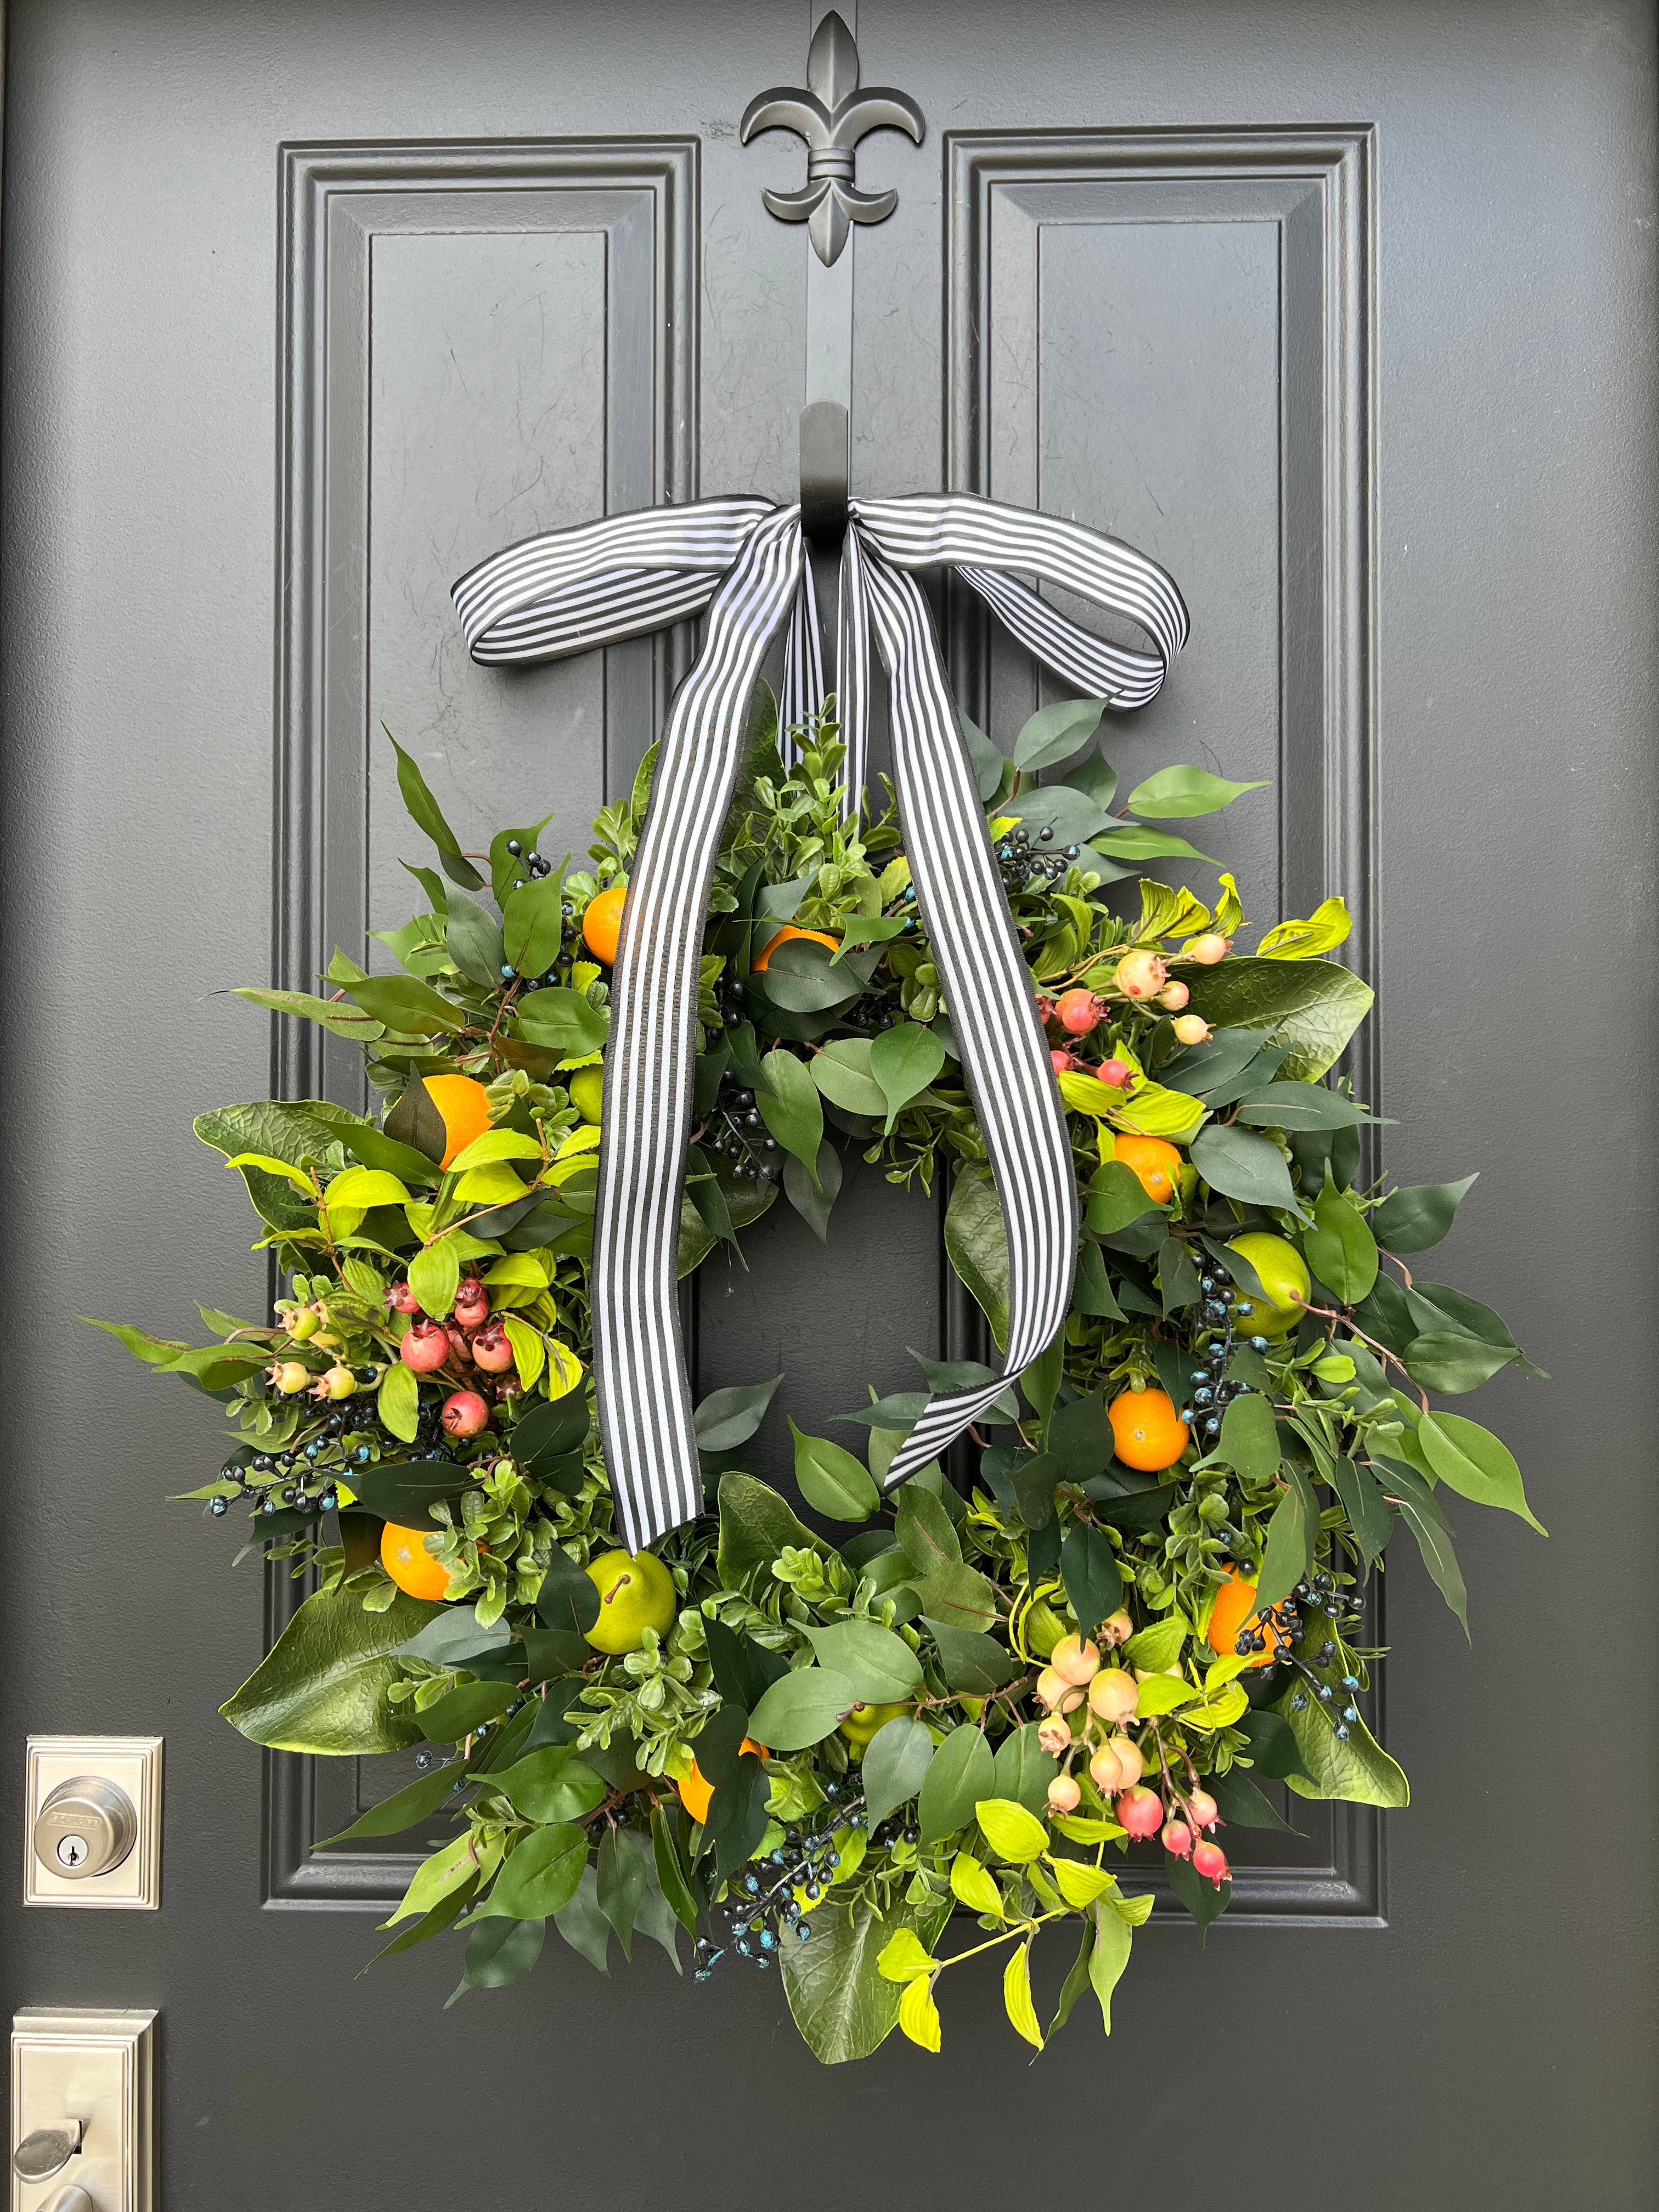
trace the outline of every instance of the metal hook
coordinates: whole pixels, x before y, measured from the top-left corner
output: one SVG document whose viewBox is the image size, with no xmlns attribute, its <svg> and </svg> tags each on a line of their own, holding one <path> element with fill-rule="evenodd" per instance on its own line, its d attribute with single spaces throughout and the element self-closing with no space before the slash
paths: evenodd
<svg viewBox="0 0 1659 2212">
<path fill-rule="evenodd" d="M 799 420 L 799 477 L 802 530 L 808 538 L 823 546 L 839 546 L 847 531 L 849 490 L 849 421 L 847 410 L 836 401 L 818 399 L 803 409 Z"/>
</svg>

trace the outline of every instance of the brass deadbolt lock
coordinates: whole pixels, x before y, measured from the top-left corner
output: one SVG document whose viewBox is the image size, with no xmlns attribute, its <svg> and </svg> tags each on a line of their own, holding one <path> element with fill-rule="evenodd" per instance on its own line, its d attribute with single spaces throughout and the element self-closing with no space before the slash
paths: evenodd
<svg viewBox="0 0 1659 2212">
<path fill-rule="evenodd" d="M 105 1778 L 84 1774 L 64 1781 L 52 1790 L 41 1806 L 33 1827 L 33 1848 L 40 1862 L 61 1879 L 81 1880 L 104 1875 L 120 1864 L 131 1853 L 137 1835 L 137 1819 L 132 1802 L 123 1790 Z"/>
</svg>

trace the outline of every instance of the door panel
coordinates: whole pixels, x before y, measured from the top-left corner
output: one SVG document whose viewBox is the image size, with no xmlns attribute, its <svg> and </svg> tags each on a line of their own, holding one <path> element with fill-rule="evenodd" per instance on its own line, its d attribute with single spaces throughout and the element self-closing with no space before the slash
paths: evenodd
<svg viewBox="0 0 1659 2212">
<path fill-rule="evenodd" d="M 1237 868 L 1254 912 L 1345 891 L 1386 1006 L 1369 1081 L 1402 1182 L 1483 1170 L 1445 1271 L 1494 1291 L 1554 1383 L 1506 1378 L 1489 1394 L 1553 1539 L 1462 1515 L 1474 1652 L 1408 1559 L 1389 1577 L 1386 1733 L 1417 1797 L 1390 1820 L 1308 1808 L 1308 1843 L 1263 1861 L 1200 1957 L 1188 1927 L 1148 1932 L 1103 2052 L 1081 2010 L 1028 2095 L 991 1972 L 956 1999 L 940 2060 L 898 2048 L 851 2072 L 820 2073 L 762 1978 L 682 1986 L 656 1954 L 604 1981 L 556 1942 L 524 1984 L 442 2010 L 459 1965 L 441 1942 L 356 1978 L 405 1853 L 308 1854 L 357 1802 L 351 1763 L 261 1760 L 213 1715 L 289 1600 L 166 1498 L 214 1458 L 217 1416 L 80 1340 L 88 1311 L 187 1330 L 192 1297 L 248 1312 L 266 1295 L 240 1201 L 187 1132 L 198 1105 L 264 1091 L 270 1041 L 232 985 L 306 979 L 401 898 L 386 720 L 471 832 L 518 793 L 572 832 L 629 778 L 689 649 L 684 637 L 511 675 L 466 662 L 447 603 L 458 570 L 512 538 L 587 514 L 720 489 L 792 495 L 804 332 L 803 236 L 764 216 L 759 189 L 799 183 L 798 142 L 735 140 L 748 97 L 803 73 L 805 8 L 401 5 L 14 0 L 9 24 L 3 436 L 9 1220 L 5 1339 L 28 1428 L 13 1449 L 10 1596 L 0 1636 L 10 1859 L 25 1732 L 117 1729 L 168 1737 L 162 1911 L 128 1916 L 5 1910 L 4 1995 L 19 2003 L 160 2005 L 165 2203 L 307 2212 L 674 2196 L 688 2207 L 838 2204 L 853 2191 L 926 2209 L 1023 2199 L 1034 2170 L 1095 2173 L 1108 2112 L 1121 2191 L 1236 2188 L 1241 2164 L 1286 2208 L 1618 2212 L 1653 2203 L 1651 1949 L 1637 1837 L 1653 1825 L 1653 1408 L 1605 1364 L 1644 1310 L 1652 1186 L 1650 886 L 1654 21 L 1638 1 L 1454 11 L 1188 0 L 1011 14 L 985 0 L 866 0 L 857 21 L 867 72 L 920 100 L 927 141 L 870 140 L 860 181 L 901 193 L 892 221 L 855 239 L 854 489 L 970 488 L 1113 526 L 1170 563 L 1193 603 L 1194 641 L 1159 702 L 1116 737 L 1124 775 L 1187 757 L 1278 787 L 1196 842 Z M 867 1178 L 851 1192 L 827 1266 L 793 1215 L 703 1288 L 698 1337 L 703 1387 L 790 1368 L 790 1408 L 811 1426 L 965 1327 L 939 1263 L 933 1209 Z M 943 611 L 963 702 L 1008 735 L 1037 698 L 1030 671 L 953 604 Z M 1617 1814 L 1559 1831 L 1559 1755 Z M 296 1091 L 356 1081 L 355 1068 L 287 1053 L 276 1078 Z M 1572 1656 L 1589 1644 L 1604 1688 L 1585 1698 Z"/>
</svg>

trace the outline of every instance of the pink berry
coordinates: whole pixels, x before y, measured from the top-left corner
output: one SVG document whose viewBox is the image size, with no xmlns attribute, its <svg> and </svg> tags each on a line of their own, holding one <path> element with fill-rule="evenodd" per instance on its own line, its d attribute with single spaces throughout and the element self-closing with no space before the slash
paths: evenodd
<svg viewBox="0 0 1659 2212">
<path fill-rule="evenodd" d="M 1103 1796 L 1110 1796 L 1127 1786 L 1139 1775 L 1139 1765 L 1137 1758 L 1133 1776 L 1127 1772 L 1119 1758 L 1119 1747 L 1117 1741 L 1109 1741 L 1098 1748 L 1091 1758 L 1089 1766 L 1090 1776 Z"/>
<path fill-rule="evenodd" d="M 1225 1856 L 1217 1844 L 1206 1841 L 1199 1844 L 1193 1852 L 1193 1866 L 1200 1877 L 1210 1880 L 1218 1889 L 1228 1876 L 1229 1869 Z"/>
<path fill-rule="evenodd" d="M 471 1357 L 481 1370 L 492 1374 L 506 1373 L 514 1364 L 514 1352 L 503 1323 L 500 1319 L 491 1319 L 481 1328 L 471 1341 Z"/>
<path fill-rule="evenodd" d="M 1162 1832 L 1162 1841 L 1164 1848 L 1174 1856 L 1184 1858 L 1190 1856 L 1194 1848 L 1193 1832 L 1185 1821 L 1176 1819 L 1166 1823 Z"/>
<path fill-rule="evenodd" d="M 482 1325 L 490 1313 L 489 1299 L 483 1284 L 475 1277 L 463 1278 L 458 1287 L 453 1307 L 454 1320 L 463 1329 L 471 1330 Z"/>
<path fill-rule="evenodd" d="M 1051 1715 L 1039 1723 L 1037 1734 L 1040 1747 L 1051 1756 L 1059 1757 L 1069 1749 L 1072 1742 L 1072 1733 L 1069 1722 L 1062 1717 Z"/>
<path fill-rule="evenodd" d="M 1133 1632 L 1133 1620 L 1126 1608 L 1120 1608 L 1106 1620 L 1096 1632 L 1099 1642 L 1109 1650 L 1125 1642 Z"/>
<path fill-rule="evenodd" d="M 1207 1830 L 1214 1826 L 1219 1819 L 1218 1808 L 1212 1796 L 1201 1790 L 1194 1790 L 1187 1799 L 1187 1810 L 1189 1817 L 1198 1828 Z"/>
<path fill-rule="evenodd" d="M 1115 1754 L 1119 1769 L 1119 1788 L 1127 1788 L 1140 1781 L 1145 1769 L 1143 1756 L 1138 1745 L 1129 1736 L 1120 1735 L 1109 1739 L 1107 1747 Z"/>
<path fill-rule="evenodd" d="M 1133 1072 L 1127 1064 L 1113 1058 L 1106 1060 L 1096 1071 L 1097 1079 L 1111 1087 L 1126 1088 L 1132 1079 Z"/>
<path fill-rule="evenodd" d="M 1178 1012 L 1187 1006 L 1190 995 L 1189 988 L 1184 982 L 1176 980 L 1169 982 L 1158 995 L 1158 1004 L 1168 1011 Z"/>
<path fill-rule="evenodd" d="M 1148 1838 L 1157 1832 L 1164 1823 L 1164 1808 L 1160 1799 L 1153 1791 L 1137 1785 L 1123 1792 L 1115 1801 L 1115 1820 L 1132 1838 Z"/>
<path fill-rule="evenodd" d="M 1056 1002 L 1055 1012 L 1061 1027 L 1071 1035 L 1083 1036 L 1097 1026 L 1104 1009 L 1093 992 L 1079 987 L 1063 993 Z"/>
<path fill-rule="evenodd" d="M 1182 959 L 1205 965 L 1216 964 L 1223 959 L 1230 950 L 1231 940 L 1216 933 L 1206 933 L 1190 939 L 1183 950 Z"/>
<path fill-rule="evenodd" d="M 1048 1712 L 1064 1714 L 1074 1711 L 1083 1703 L 1085 1692 L 1082 1688 L 1069 1682 L 1052 1667 L 1045 1667 L 1039 1675 L 1033 1692 L 1036 1698 Z"/>
<path fill-rule="evenodd" d="M 474 1391 L 462 1390 L 453 1393 L 445 1401 L 441 1417 L 442 1425 L 448 1435 L 466 1439 L 479 1434 L 489 1424 L 489 1409 L 483 1399 Z"/>
<path fill-rule="evenodd" d="M 450 1354 L 450 1333 L 439 1322 L 423 1317 L 415 1321 L 402 1340 L 399 1349 L 402 1363 L 417 1373 L 433 1373 L 444 1365 Z"/>
<path fill-rule="evenodd" d="M 1113 1668 L 1097 1671 L 1089 1686 L 1089 1701 L 1092 1712 L 1109 1724 L 1119 1724 L 1135 1713 L 1139 1692 L 1135 1679 L 1121 1668 Z"/>
<path fill-rule="evenodd" d="M 405 1282 L 393 1285 L 386 1292 L 385 1302 L 390 1310 L 408 1314 L 415 1314 L 420 1310 L 419 1303 L 410 1285 Z"/>
<path fill-rule="evenodd" d="M 1075 1685 L 1085 1686 L 1093 1679 L 1100 1666 L 1100 1653 L 1093 1643 L 1079 1637 L 1068 1635 L 1060 1638 L 1054 1645 L 1049 1656 L 1049 1667 L 1065 1680 Z"/>
<path fill-rule="evenodd" d="M 1057 1075 L 1073 1070 L 1078 1065 L 1074 1056 L 1070 1052 L 1058 1049 L 1052 1049 L 1049 1055 L 1054 1071 Z"/>
<path fill-rule="evenodd" d="M 1133 1000 L 1153 999 L 1167 981 L 1167 966 L 1160 956 L 1149 951 L 1135 951 L 1126 955 L 1118 962 L 1115 973 L 1115 988 L 1123 996 Z"/>
<path fill-rule="evenodd" d="M 1052 1778 L 1048 1786 L 1048 1802 L 1050 1810 L 1063 1814 L 1074 1811 L 1080 1801 L 1081 1794 L 1079 1784 L 1071 1775 L 1060 1774 Z"/>
</svg>

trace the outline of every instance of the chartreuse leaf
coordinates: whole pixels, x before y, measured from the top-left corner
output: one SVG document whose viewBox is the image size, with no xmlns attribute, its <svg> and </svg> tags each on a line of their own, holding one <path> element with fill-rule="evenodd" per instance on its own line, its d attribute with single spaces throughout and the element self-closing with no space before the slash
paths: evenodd
<svg viewBox="0 0 1659 2212">
<path fill-rule="evenodd" d="M 427 784 L 420 766 L 386 731 L 398 760 L 397 775 L 400 792 L 408 815 L 436 846 L 445 873 L 468 890 L 483 888 L 483 878 L 464 855 L 458 841 Z"/>
<path fill-rule="evenodd" d="M 380 1421 L 392 1435 L 407 1443 L 413 1443 L 417 1431 L 419 1410 L 418 1384 L 413 1372 L 398 1360 L 388 1367 L 377 1392 L 377 1409 Z"/>
<path fill-rule="evenodd" d="M 1115 1887 L 1115 1878 L 1109 1869 L 1070 1858 L 1057 1857 L 1051 1860 L 1049 1869 L 1054 1883 L 1067 1904 L 1081 1911 Z"/>
<path fill-rule="evenodd" d="M 830 1519 L 848 1522 L 866 1521 L 880 1508 L 880 1492 L 865 1466 L 845 1449 L 830 1440 L 803 1435 L 790 1420 L 790 1429 L 794 1440 L 794 1470 L 797 1485 L 808 1504 Z"/>
<path fill-rule="evenodd" d="M 1143 1719 L 1161 1717 L 1192 1702 L 1200 1696 L 1199 1691 L 1181 1676 L 1160 1672 L 1148 1674 L 1139 1685 L 1136 1710 L 1137 1717 Z"/>
<path fill-rule="evenodd" d="M 408 1284 L 427 1315 L 441 1319 L 453 1310 L 459 1283 L 460 1262 L 454 1238 L 445 1237 L 426 1247 L 412 1259 L 408 1270 Z"/>
<path fill-rule="evenodd" d="M 877 1963 L 883 1979 L 905 1984 L 920 1976 L 929 1976 L 934 1970 L 935 1962 L 912 1927 L 905 1926 L 897 1930 L 883 1948 Z"/>
<path fill-rule="evenodd" d="M 1029 1942 L 1016 1944 L 1005 1966 L 1003 1986 L 1005 2008 L 1011 2024 L 1021 2036 L 1040 2051 L 1043 2046 L 1043 2039 L 1033 2005 L 1030 1984 Z"/>
<path fill-rule="evenodd" d="M 1160 820 L 1193 817 L 1219 811 L 1249 791 L 1268 787 L 1264 781 L 1232 782 L 1185 764 L 1165 768 L 1139 785 L 1125 802 L 1129 811 L 1147 818 Z"/>
<path fill-rule="evenodd" d="M 763 1082 L 756 1092 L 756 1103 L 772 1136 L 799 1161 L 816 1186 L 818 1155 L 823 1135 L 823 1113 L 817 1088 L 802 1060 L 779 1046 L 767 1054 L 761 1062 Z"/>
<path fill-rule="evenodd" d="M 938 2053 L 941 2045 L 941 2022 L 927 1978 L 919 1977 L 908 1983 L 900 1997 L 897 2014 L 898 2026 L 908 2039 L 931 2052 Z"/>
<path fill-rule="evenodd" d="M 220 1711 L 248 1739 L 270 1748 L 325 1755 L 362 1755 L 401 1748 L 421 1740 L 420 1722 L 407 1706 L 391 1707 L 384 1692 L 403 1672 L 396 1653 L 440 1608 L 399 1593 L 383 1613 L 366 1613 L 356 1591 L 339 1589 L 318 1592 L 304 1601 L 267 1657 Z"/>
<path fill-rule="evenodd" d="M 1417 1428 L 1418 1441 L 1431 1470 L 1446 1486 L 1474 1502 L 1514 1512 L 1541 1534 L 1548 1534 L 1528 1506 L 1518 1464 L 1499 1439 L 1468 1419 L 1443 1412 L 1424 1415 Z"/>
<path fill-rule="evenodd" d="M 1261 940 L 1255 957 L 1284 960 L 1308 959 L 1334 949 L 1346 939 L 1353 925 L 1341 897 L 1333 896 L 1326 899 L 1308 920 L 1285 920 L 1269 930 Z"/>
<path fill-rule="evenodd" d="M 1000 1919 L 1006 1917 L 1006 1911 L 1000 1887 L 986 1869 L 969 1851 L 958 1851 L 952 1859 L 950 1874 L 951 1889 L 960 1902 L 975 1913 Z"/>
<path fill-rule="evenodd" d="M 977 1802 L 974 1810 L 980 1829 L 996 1854 L 1011 1863 L 1024 1864 L 1038 1857 L 1048 1847 L 1049 1838 L 1044 1823 L 1022 1805 L 1009 1799 L 992 1798 Z"/>
<path fill-rule="evenodd" d="M 420 1865 L 397 1908 L 382 1926 L 394 1926 L 399 1920 L 426 1913 L 477 1874 L 477 1863 L 469 1832 L 440 1844 Z"/>
<path fill-rule="evenodd" d="M 824 1900 L 811 1908 L 811 1938 L 804 1943 L 787 1934 L 780 1942 L 780 1963 L 793 2016 L 804 2039 L 821 2063 L 830 2065 L 869 2056 L 897 2023 L 901 1989 L 880 1973 L 877 1959 L 901 1928 L 918 1933 L 924 1952 L 945 1919 L 946 1905 L 933 1905 L 924 1915 L 913 1907 L 902 1907 L 884 1917 L 866 1904 L 838 1905 Z"/>
</svg>

